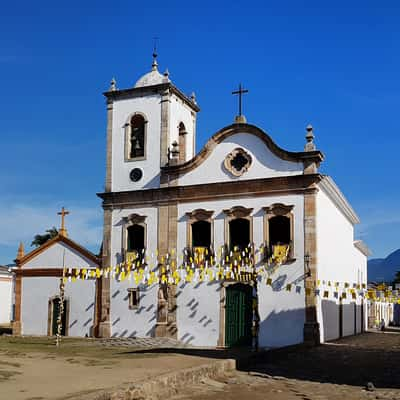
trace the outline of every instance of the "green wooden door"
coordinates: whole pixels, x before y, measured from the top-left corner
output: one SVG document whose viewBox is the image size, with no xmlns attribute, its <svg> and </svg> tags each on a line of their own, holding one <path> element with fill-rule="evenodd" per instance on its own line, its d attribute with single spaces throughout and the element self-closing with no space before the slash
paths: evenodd
<svg viewBox="0 0 400 400">
<path fill-rule="evenodd" d="M 53 302 L 53 306 L 52 327 L 52 335 L 56 335 L 58 330 L 57 325 L 57 321 L 60 310 L 60 300 L 59 298 L 55 298 L 52 302 Z M 62 326 L 61 335 L 65 337 L 66 327 L 66 302 L 64 299 L 64 311 L 62 317 Z"/>
<path fill-rule="evenodd" d="M 251 345 L 252 337 L 251 333 L 252 323 L 252 287 L 248 285 L 238 284 L 237 284 L 226 287 L 226 306 L 225 310 L 226 314 L 225 327 L 225 345 L 229 347 L 234 346 L 247 345 Z"/>
</svg>

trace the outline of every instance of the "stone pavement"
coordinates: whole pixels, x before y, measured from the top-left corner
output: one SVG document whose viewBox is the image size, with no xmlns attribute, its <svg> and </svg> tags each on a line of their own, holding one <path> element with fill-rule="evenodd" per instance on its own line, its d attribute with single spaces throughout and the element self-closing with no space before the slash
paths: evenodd
<svg viewBox="0 0 400 400">
<path fill-rule="evenodd" d="M 191 346 L 177 340 L 170 338 L 139 338 L 134 337 L 130 338 L 114 338 L 96 339 L 92 341 L 93 344 L 100 345 L 107 347 L 131 347 L 149 349 L 157 349 L 168 348 L 172 349 L 187 348 L 191 348 Z"/>
<path fill-rule="evenodd" d="M 363 388 L 345 385 L 337 385 L 326 383 L 303 381 L 277 376 L 270 376 L 263 374 L 258 374 L 238 372 L 223 375 L 217 379 L 204 379 L 201 384 L 191 385 L 169 399 L 174 400 L 241 400 L 245 399 L 258 400 L 375 400 L 399 400 L 399 390 L 389 389 L 379 389 L 371 392 L 367 391 Z"/>
<path fill-rule="evenodd" d="M 314 348 L 282 349 L 264 353 L 258 361 L 239 371 L 226 374 L 214 380 L 206 380 L 199 384 L 186 387 L 174 396 L 173 400 L 189 399 L 194 400 L 236 400 L 248 398 L 255 400 L 367 400 L 375 399 L 390 400 L 400 400 L 400 334 L 391 333 L 368 333 L 339 340 Z M 369 381 L 375 386 L 372 391 L 366 390 L 366 386 Z"/>
</svg>

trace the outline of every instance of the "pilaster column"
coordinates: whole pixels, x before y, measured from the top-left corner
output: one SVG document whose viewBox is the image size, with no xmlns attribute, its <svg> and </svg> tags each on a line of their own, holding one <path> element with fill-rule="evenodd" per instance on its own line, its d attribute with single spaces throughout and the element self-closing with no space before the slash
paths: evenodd
<svg viewBox="0 0 400 400">
<path fill-rule="evenodd" d="M 21 313 L 22 291 L 22 277 L 21 272 L 22 268 L 21 261 L 25 254 L 23 243 L 21 242 L 18 249 L 17 254 L 15 261 L 17 268 L 15 275 L 15 307 L 14 320 L 12 323 L 12 335 L 22 335 L 22 322 Z"/>
<path fill-rule="evenodd" d="M 317 211 L 316 202 L 318 188 L 314 187 L 306 191 L 304 195 L 304 254 L 309 256 L 309 268 L 308 275 L 305 280 L 306 293 L 305 298 L 305 307 L 304 343 L 312 345 L 316 345 L 320 343 L 320 335 L 319 324 L 317 320 L 317 301 L 315 293 L 315 283 L 317 280 L 317 248 L 316 225 L 316 215 Z"/>
<path fill-rule="evenodd" d="M 169 87 L 162 92 L 161 97 L 161 116 L 160 139 L 160 163 L 161 167 L 167 165 L 168 161 L 169 132 L 170 108 L 170 92 Z"/>
<path fill-rule="evenodd" d="M 20 265 L 18 265 L 18 270 L 16 274 L 15 283 L 15 311 L 14 320 L 12 323 L 12 334 L 17 336 L 22 334 L 22 328 L 21 311 L 22 289 L 22 277 L 18 272 L 19 270 L 20 272 Z"/>
<path fill-rule="evenodd" d="M 159 255 L 165 259 L 166 254 L 177 247 L 177 204 L 173 203 L 159 206 L 158 213 L 158 245 Z M 155 337 L 168 337 L 177 338 L 177 326 L 176 322 L 177 318 L 176 291 L 176 285 L 172 284 L 168 284 L 167 296 L 167 322 L 157 320 L 155 332 Z M 165 305 L 160 303 L 160 300 L 163 301 L 162 297 L 159 296 L 158 310 Z M 170 261 L 174 260 L 176 263 L 177 257 L 176 253 L 171 255 Z M 161 285 L 159 290 L 162 290 Z"/>
<path fill-rule="evenodd" d="M 109 99 L 107 101 L 107 139 L 106 162 L 106 171 L 105 192 L 111 192 L 112 186 L 112 136 L 113 114 L 113 101 Z"/>
<path fill-rule="evenodd" d="M 98 285 L 99 294 L 96 299 L 101 304 L 98 304 L 100 318 L 98 328 L 98 333 L 99 337 L 106 338 L 111 336 L 110 309 L 110 277 L 107 278 L 103 275 L 100 279 L 101 280 Z M 104 209 L 104 224 L 103 243 L 102 266 L 103 270 L 111 265 L 111 240 L 112 218 L 112 209 Z"/>
</svg>

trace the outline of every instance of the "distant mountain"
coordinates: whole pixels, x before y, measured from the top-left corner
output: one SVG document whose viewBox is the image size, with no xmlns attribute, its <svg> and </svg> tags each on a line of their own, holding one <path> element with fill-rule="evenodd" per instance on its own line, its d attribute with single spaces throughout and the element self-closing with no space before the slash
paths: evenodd
<svg viewBox="0 0 400 400">
<path fill-rule="evenodd" d="M 368 281 L 392 281 L 397 271 L 400 271 L 400 249 L 397 249 L 385 258 L 383 259 L 372 259 L 368 260 Z"/>
</svg>

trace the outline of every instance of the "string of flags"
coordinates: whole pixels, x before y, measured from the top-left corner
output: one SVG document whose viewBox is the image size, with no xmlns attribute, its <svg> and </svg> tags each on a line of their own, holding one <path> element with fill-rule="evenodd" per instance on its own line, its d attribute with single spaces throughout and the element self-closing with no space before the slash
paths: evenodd
<svg viewBox="0 0 400 400">
<path fill-rule="evenodd" d="M 366 284 L 322 280 L 318 280 L 311 283 L 311 287 L 302 285 L 298 283 L 287 283 L 282 286 L 279 282 L 273 281 L 271 276 L 277 265 L 260 262 L 256 264 L 250 246 L 242 251 L 236 251 L 220 255 L 219 260 L 213 256 L 205 253 L 194 255 L 188 254 L 178 262 L 174 257 L 174 252 L 168 253 L 163 257 L 156 253 L 146 257 L 143 251 L 142 257 L 138 257 L 137 253 L 131 256 L 127 254 L 127 261 L 114 266 L 103 268 L 64 268 L 63 283 L 81 280 L 91 280 L 103 277 L 113 279 L 122 282 L 126 280 L 139 285 L 170 284 L 174 285 L 229 280 L 240 282 L 250 282 L 255 281 L 259 284 L 264 284 L 280 291 L 294 292 L 299 294 L 314 295 L 326 299 L 330 298 L 339 299 L 352 299 L 363 298 L 370 301 L 382 301 L 400 304 L 399 291 L 386 289 L 380 290 L 367 289 Z"/>
</svg>

